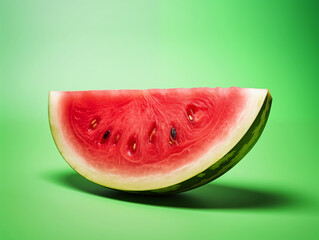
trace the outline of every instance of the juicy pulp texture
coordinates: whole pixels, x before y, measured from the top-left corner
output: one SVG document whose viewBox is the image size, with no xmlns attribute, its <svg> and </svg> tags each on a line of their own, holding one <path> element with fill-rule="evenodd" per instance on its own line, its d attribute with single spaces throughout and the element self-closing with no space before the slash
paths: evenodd
<svg viewBox="0 0 319 240">
<path fill-rule="evenodd" d="M 139 190 L 156 189 L 170 186 L 190 178 L 206 169 L 225 155 L 241 139 L 255 119 L 268 92 L 267 90 L 234 88 L 225 89 L 219 88 L 195 88 L 191 89 L 168 89 L 100 91 L 66 92 L 50 92 L 50 121 L 53 135 L 59 149 L 66 160 L 75 170 L 92 181 L 108 187 L 127 190 Z M 176 134 L 172 134 L 172 128 Z"/>
</svg>

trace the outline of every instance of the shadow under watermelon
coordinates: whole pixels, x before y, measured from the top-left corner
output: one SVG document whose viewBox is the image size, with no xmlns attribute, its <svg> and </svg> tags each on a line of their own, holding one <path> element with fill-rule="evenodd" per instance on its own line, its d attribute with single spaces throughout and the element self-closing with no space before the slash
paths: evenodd
<svg viewBox="0 0 319 240">
<path fill-rule="evenodd" d="M 206 209 L 232 209 L 255 208 L 268 208 L 283 207 L 289 205 L 293 202 L 288 196 L 281 194 L 262 190 L 248 189 L 244 187 L 233 186 L 211 183 L 190 191 L 173 195 L 160 196 L 152 195 L 141 195 L 112 190 L 96 184 L 86 179 L 75 172 L 70 171 L 66 172 L 59 172 L 47 175 L 46 178 L 54 183 L 64 187 L 72 188 L 78 191 L 99 196 L 122 201 L 159 206 L 163 206 L 181 208 Z"/>
</svg>

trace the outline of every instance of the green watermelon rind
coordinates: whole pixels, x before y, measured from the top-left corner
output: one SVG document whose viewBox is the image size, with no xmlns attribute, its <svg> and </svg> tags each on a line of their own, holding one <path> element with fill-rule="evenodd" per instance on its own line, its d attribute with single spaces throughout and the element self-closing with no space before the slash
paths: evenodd
<svg viewBox="0 0 319 240">
<path fill-rule="evenodd" d="M 262 133 L 268 119 L 272 102 L 272 97 L 268 91 L 268 93 L 263 104 L 256 118 L 251 126 L 241 140 L 223 157 L 208 168 L 195 176 L 184 181 L 171 186 L 162 188 L 142 191 L 126 191 L 126 192 L 149 195 L 165 195 L 178 193 L 193 189 L 199 187 L 212 181 L 216 179 L 225 173 L 237 164 L 252 148 L 258 140 Z"/>
</svg>

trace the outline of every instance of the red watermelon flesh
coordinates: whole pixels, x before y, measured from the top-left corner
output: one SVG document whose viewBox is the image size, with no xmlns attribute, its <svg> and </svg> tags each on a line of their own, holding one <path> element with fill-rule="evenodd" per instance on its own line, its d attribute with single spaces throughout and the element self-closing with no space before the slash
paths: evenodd
<svg viewBox="0 0 319 240">
<path fill-rule="evenodd" d="M 56 144 L 64 158 L 74 169 L 87 178 L 97 183 L 111 188 L 134 191 L 142 191 L 169 187 L 186 180 L 202 172 L 220 159 L 235 146 L 248 130 L 256 118 L 268 94 L 268 90 L 260 89 L 230 88 L 193 88 L 191 89 L 165 89 L 131 90 L 80 91 L 68 92 L 50 92 L 49 113 L 51 128 Z"/>
</svg>

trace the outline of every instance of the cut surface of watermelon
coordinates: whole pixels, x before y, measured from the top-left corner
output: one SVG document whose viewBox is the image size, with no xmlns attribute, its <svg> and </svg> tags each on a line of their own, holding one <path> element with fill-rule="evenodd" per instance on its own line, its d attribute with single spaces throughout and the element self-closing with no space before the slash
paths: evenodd
<svg viewBox="0 0 319 240">
<path fill-rule="evenodd" d="M 52 134 L 60 153 L 73 169 L 91 181 L 110 188 L 128 191 L 141 192 L 166 193 L 184 191 L 206 183 L 217 177 L 229 169 L 241 159 L 250 149 L 254 145 L 261 133 L 267 120 L 271 103 L 271 97 L 268 90 L 262 89 L 234 88 L 227 88 L 158 89 L 140 90 L 115 90 L 60 92 L 52 91 L 49 95 L 49 118 Z M 250 131 L 253 136 L 243 144 L 241 140 L 245 138 Z M 216 170 L 222 161 L 226 167 Z M 214 175 L 207 173 L 208 168 L 215 171 Z M 229 153 L 232 159 L 225 165 L 226 157 L 230 160 Z"/>
</svg>

